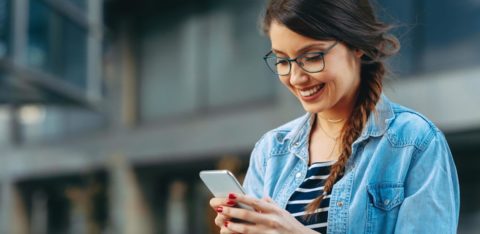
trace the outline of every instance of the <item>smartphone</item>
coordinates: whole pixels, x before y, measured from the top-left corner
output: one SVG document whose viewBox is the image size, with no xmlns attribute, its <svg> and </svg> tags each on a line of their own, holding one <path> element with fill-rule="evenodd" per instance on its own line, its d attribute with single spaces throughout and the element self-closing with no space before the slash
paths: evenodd
<svg viewBox="0 0 480 234">
<path fill-rule="evenodd" d="M 231 172 L 227 170 L 205 170 L 201 171 L 199 175 L 201 179 L 215 197 L 220 198 L 224 198 L 228 197 L 228 194 L 231 193 L 245 194 L 242 186 Z M 248 209 L 253 211 L 253 208 L 245 204 L 237 203 L 240 208 Z"/>
</svg>

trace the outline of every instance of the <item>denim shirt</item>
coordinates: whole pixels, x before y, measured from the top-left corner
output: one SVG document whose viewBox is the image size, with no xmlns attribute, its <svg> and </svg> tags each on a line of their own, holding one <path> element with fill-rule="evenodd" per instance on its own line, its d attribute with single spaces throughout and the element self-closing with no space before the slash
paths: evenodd
<svg viewBox="0 0 480 234">
<path fill-rule="evenodd" d="M 360 136 L 352 145 L 352 153 L 346 165 L 343 177 L 334 185 L 331 194 L 328 218 L 328 233 L 456 233 L 459 213 L 459 185 L 455 165 L 449 148 L 443 134 L 425 117 L 416 112 L 391 102 L 383 94 L 376 106 L 376 115 L 372 112 Z M 314 114 L 308 113 L 306 115 L 268 132 L 257 142 L 251 156 L 249 167 L 244 182 L 246 193 L 257 198 L 268 196 L 284 209 L 290 197 L 305 178 L 309 162 L 309 136 Z"/>
</svg>

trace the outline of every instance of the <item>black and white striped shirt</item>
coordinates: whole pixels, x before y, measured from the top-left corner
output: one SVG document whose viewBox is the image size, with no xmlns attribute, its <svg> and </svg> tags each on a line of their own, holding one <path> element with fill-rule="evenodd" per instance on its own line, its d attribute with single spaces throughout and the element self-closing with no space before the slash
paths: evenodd
<svg viewBox="0 0 480 234">
<path fill-rule="evenodd" d="M 288 211 L 298 220 L 307 227 L 321 233 L 326 233 L 327 229 L 328 208 L 330 199 L 330 194 L 324 197 L 323 201 L 315 212 L 313 217 L 310 219 L 305 219 L 305 213 L 306 215 L 305 207 L 324 192 L 324 184 L 329 174 L 331 167 L 336 161 L 328 161 L 324 162 L 313 163 L 308 169 L 305 179 L 299 187 L 295 191 L 290 198 L 285 209 Z"/>
</svg>

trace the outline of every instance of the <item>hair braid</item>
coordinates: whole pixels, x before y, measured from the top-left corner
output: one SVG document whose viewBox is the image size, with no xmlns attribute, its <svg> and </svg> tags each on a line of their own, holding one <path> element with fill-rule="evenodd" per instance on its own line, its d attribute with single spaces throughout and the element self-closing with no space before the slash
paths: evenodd
<svg viewBox="0 0 480 234">
<path fill-rule="evenodd" d="M 375 110 L 376 104 L 380 98 L 382 91 L 382 80 L 386 70 L 384 64 L 381 62 L 376 62 L 374 63 L 364 64 L 362 68 L 361 81 L 358 99 L 351 116 L 343 128 L 341 148 L 341 153 L 336 163 L 332 165 L 330 173 L 324 185 L 324 193 L 306 206 L 307 214 L 306 219 L 311 218 L 316 209 L 319 207 L 326 194 L 330 193 L 336 181 L 343 175 L 346 164 L 352 152 L 352 144 L 360 135 L 366 123 L 371 112 Z"/>
</svg>

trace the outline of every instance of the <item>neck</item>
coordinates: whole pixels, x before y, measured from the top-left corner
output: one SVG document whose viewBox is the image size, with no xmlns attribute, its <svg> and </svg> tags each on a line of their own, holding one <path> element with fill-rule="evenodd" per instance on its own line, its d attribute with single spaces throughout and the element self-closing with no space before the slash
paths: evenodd
<svg viewBox="0 0 480 234">
<path fill-rule="evenodd" d="M 343 127 L 350 117 L 353 108 L 343 107 L 345 108 L 340 108 L 335 110 L 331 109 L 316 114 L 316 128 L 322 127 L 328 134 L 332 136 L 336 136 L 340 135 Z"/>
<path fill-rule="evenodd" d="M 343 127 L 350 117 L 352 113 L 358 97 L 359 93 L 359 87 L 357 87 L 354 92 L 353 92 L 339 100 L 336 105 L 328 109 L 318 113 L 316 113 L 317 120 L 316 123 L 316 128 L 320 127 L 319 123 L 323 128 L 326 131 L 330 134 L 335 136 L 341 134 L 342 129 Z"/>
<path fill-rule="evenodd" d="M 345 119 L 335 119 L 334 123 L 331 120 L 320 117 L 318 113 L 317 116 L 315 123 L 315 129 L 322 129 L 329 138 L 337 138 L 341 133 L 343 127 L 345 123 Z"/>
</svg>

